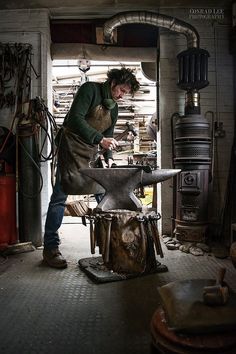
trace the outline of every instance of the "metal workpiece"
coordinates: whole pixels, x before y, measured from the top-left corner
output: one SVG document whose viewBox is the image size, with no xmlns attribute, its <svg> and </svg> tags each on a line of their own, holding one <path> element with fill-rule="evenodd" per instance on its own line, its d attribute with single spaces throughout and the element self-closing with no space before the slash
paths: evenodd
<svg viewBox="0 0 236 354">
<path fill-rule="evenodd" d="M 104 39 L 105 43 L 114 43 L 114 38 L 113 31 L 118 27 L 123 25 L 135 23 L 146 24 L 152 25 L 158 27 L 166 28 L 174 32 L 179 33 L 185 35 L 187 42 L 187 48 L 199 48 L 199 35 L 197 31 L 194 27 L 189 24 L 185 22 L 170 16 L 165 15 L 152 12 L 142 11 L 132 11 L 130 12 L 126 12 L 120 13 L 114 16 L 105 22 L 103 27 Z"/>
<path fill-rule="evenodd" d="M 107 169 L 101 168 L 89 168 L 80 170 L 81 173 L 93 179 L 105 188 L 105 194 L 102 200 L 97 206 L 96 210 L 106 211 L 115 209 L 138 210 L 142 210 L 142 202 L 134 195 L 134 189 L 143 186 L 151 185 L 162 182 L 178 174 L 182 170 L 178 169 L 157 169 L 146 173 L 142 167 L 132 168 L 127 167 L 123 168 L 111 168 Z"/>
</svg>

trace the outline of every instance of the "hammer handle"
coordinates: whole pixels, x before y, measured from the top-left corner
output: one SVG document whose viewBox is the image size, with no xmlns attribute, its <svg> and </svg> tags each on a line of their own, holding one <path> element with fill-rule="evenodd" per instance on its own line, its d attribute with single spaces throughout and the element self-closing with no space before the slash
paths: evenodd
<svg viewBox="0 0 236 354">
<path fill-rule="evenodd" d="M 126 128 L 124 131 L 116 135 L 114 138 L 119 141 L 120 140 L 126 135 L 127 135 L 130 130 L 129 128 Z"/>
<path fill-rule="evenodd" d="M 126 130 L 114 137 L 114 139 L 116 139 L 118 141 L 122 139 L 129 131 L 128 127 Z M 105 148 L 102 149 L 98 151 L 99 155 L 101 155 L 105 153 L 107 149 L 103 149 Z"/>
<path fill-rule="evenodd" d="M 218 284 L 221 285 L 223 284 L 224 279 L 226 271 L 226 268 L 224 267 L 220 267 L 218 275 Z"/>
<path fill-rule="evenodd" d="M 91 254 L 95 254 L 95 237 L 93 225 L 93 221 L 94 220 L 90 219 L 90 242 Z"/>
<path fill-rule="evenodd" d="M 112 218 L 110 217 L 106 217 L 103 219 L 106 219 L 106 234 L 105 247 L 105 251 L 104 260 L 107 264 L 109 262 L 110 250 L 111 231 Z"/>
</svg>

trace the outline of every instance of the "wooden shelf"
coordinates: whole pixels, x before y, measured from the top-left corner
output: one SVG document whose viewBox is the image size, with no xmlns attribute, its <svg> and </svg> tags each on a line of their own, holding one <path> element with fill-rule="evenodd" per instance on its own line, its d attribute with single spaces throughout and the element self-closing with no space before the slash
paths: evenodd
<svg viewBox="0 0 236 354">
<path fill-rule="evenodd" d="M 127 139 L 123 139 L 120 143 L 121 147 L 119 152 L 114 152 L 114 156 L 115 160 L 119 161 L 125 157 L 125 151 L 127 151 L 127 156 L 129 156 L 140 151 L 145 153 L 151 150 L 155 149 L 155 143 L 148 135 L 145 125 L 149 120 L 156 109 L 156 83 L 148 80 L 142 76 L 140 65 L 136 64 L 134 68 L 140 83 L 140 89 L 133 98 L 130 94 L 119 102 L 119 111 L 117 123 L 114 132 L 115 136 L 126 129 L 126 122 L 132 123 L 135 127 L 138 134 L 137 138 L 132 142 L 127 141 Z M 63 75 L 63 80 L 58 76 L 53 82 L 54 102 L 60 105 L 54 110 L 54 116 L 58 125 L 61 126 L 70 107 L 76 92 L 80 85 L 81 77 L 78 81 L 78 73 L 74 75 Z M 105 80 L 105 76 L 103 72 L 102 76 L 98 74 L 88 79 L 88 80 L 101 82 Z M 109 68 L 108 66 L 106 70 L 103 71 L 106 72 Z M 65 73 L 65 68 L 62 69 Z"/>
</svg>

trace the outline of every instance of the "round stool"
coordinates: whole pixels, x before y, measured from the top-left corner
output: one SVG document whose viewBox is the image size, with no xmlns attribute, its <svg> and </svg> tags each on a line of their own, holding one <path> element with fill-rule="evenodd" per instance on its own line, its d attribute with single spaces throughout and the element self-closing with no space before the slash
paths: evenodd
<svg viewBox="0 0 236 354">
<path fill-rule="evenodd" d="M 218 333 L 201 334 L 197 335 L 193 334 L 178 334 L 174 331 L 168 328 L 167 322 L 164 310 L 160 306 L 154 314 L 151 321 L 151 327 L 152 343 L 154 347 L 158 350 L 158 353 L 167 354 L 207 354 L 211 353 L 218 354 L 236 354 L 236 339 L 235 332 L 231 331 Z"/>
</svg>

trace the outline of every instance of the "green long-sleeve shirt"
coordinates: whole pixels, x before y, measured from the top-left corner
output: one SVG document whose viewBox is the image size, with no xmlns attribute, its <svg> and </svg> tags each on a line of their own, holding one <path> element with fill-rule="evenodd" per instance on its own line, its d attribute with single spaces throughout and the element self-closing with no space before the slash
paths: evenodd
<svg viewBox="0 0 236 354">
<path fill-rule="evenodd" d="M 118 114 L 118 106 L 119 105 L 115 104 L 114 108 L 110 110 L 112 125 L 102 133 L 90 126 L 86 120 L 86 117 L 91 110 L 97 106 L 103 103 L 104 98 L 111 98 L 110 86 L 109 86 L 107 80 L 105 83 L 87 82 L 82 85 L 79 89 L 75 97 L 71 107 L 67 115 L 66 114 L 64 125 L 71 129 L 75 133 L 79 135 L 83 140 L 89 144 L 99 144 L 103 137 L 113 137 L 114 127 L 116 123 Z M 105 91 L 106 97 L 103 96 Z"/>
</svg>

